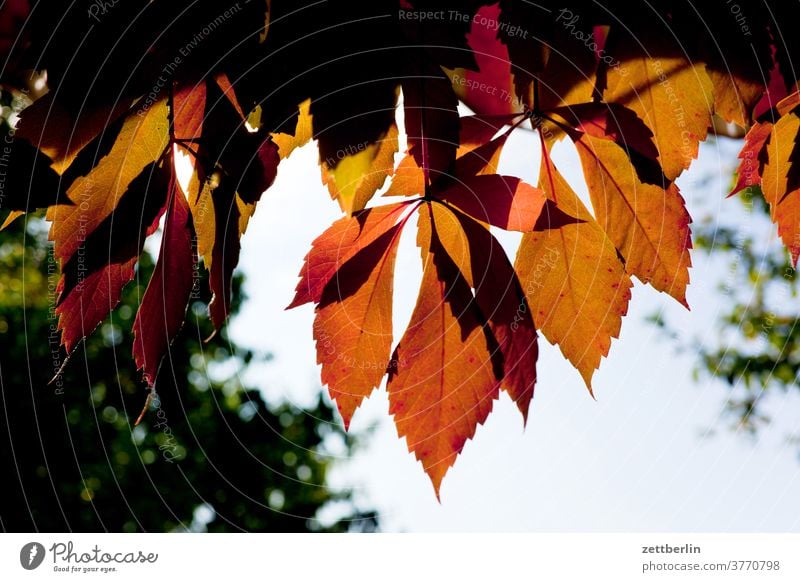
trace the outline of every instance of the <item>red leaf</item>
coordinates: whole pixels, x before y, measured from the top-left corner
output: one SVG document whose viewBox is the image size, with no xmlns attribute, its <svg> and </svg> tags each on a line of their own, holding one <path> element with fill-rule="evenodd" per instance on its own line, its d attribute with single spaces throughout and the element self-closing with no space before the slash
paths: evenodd
<svg viewBox="0 0 800 582">
<path fill-rule="evenodd" d="M 143 370 L 144 377 L 150 387 L 154 385 L 160 365 L 171 343 L 182 326 L 195 280 L 194 276 L 197 260 L 193 245 L 193 231 L 188 203 L 173 177 L 170 195 L 171 202 L 166 217 L 159 257 L 147 288 L 142 299 L 133 327 L 134 333 L 133 355 L 138 369 Z"/>
<path fill-rule="evenodd" d="M 410 153 L 422 170 L 427 184 L 447 174 L 454 160 L 459 140 L 459 117 L 457 109 L 458 101 L 449 81 L 438 67 L 429 64 L 424 55 L 420 55 L 420 60 L 428 65 L 416 68 L 402 84 L 404 102 L 405 126 Z"/>
<path fill-rule="evenodd" d="M 611 140 L 627 150 L 631 150 L 651 160 L 658 160 L 658 151 L 653 140 L 653 133 L 632 110 L 618 103 L 608 103 L 593 102 L 559 107 L 551 111 L 563 118 L 570 124 L 577 129 L 595 137 Z"/>
<path fill-rule="evenodd" d="M 503 22 L 498 4 L 490 6 L 482 6 L 472 20 L 472 25 L 467 40 L 474 56 L 478 70 L 457 69 L 450 75 L 453 86 L 459 97 L 473 110 L 482 114 L 507 114 L 522 111 L 522 105 L 515 94 L 514 79 L 508 49 L 498 38 L 498 34 L 492 23 Z"/>
<path fill-rule="evenodd" d="M 287 309 L 293 308 L 310 302 L 319 303 L 324 289 L 342 265 L 397 224 L 403 212 L 408 208 L 406 202 L 367 209 L 352 216 L 339 219 L 312 243 L 312 248 L 305 257 L 305 262 L 299 274 L 301 280 L 297 286 L 295 298 Z"/>
<path fill-rule="evenodd" d="M 173 101 L 174 135 L 177 140 L 198 140 L 202 135 L 206 101 L 206 82 L 201 82 L 195 85 L 190 84 L 178 85 L 173 95 Z"/>
<path fill-rule="evenodd" d="M 500 228 L 525 232 L 533 230 L 547 199 L 542 191 L 514 177 L 491 174 L 470 177 L 438 194 L 437 198 L 452 204 L 474 218 Z"/>
<path fill-rule="evenodd" d="M 229 314 L 233 271 L 238 263 L 240 251 L 240 235 L 239 224 L 240 212 L 235 193 L 227 180 L 223 179 L 211 194 L 214 208 L 215 226 L 215 236 L 211 264 L 209 272 L 209 285 L 213 294 L 209 307 L 209 312 L 212 322 L 217 330 L 221 328 Z"/>
<path fill-rule="evenodd" d="M 761 185 L 762 155 L 772 131 L 773 124 L 769 122 L 755 123 L 746 136 L 744 145 L 738 156 L 741 161 L 737 170 L 737 182 L 729 196 L 733 195 L 748 187 Z"/>
</svg>

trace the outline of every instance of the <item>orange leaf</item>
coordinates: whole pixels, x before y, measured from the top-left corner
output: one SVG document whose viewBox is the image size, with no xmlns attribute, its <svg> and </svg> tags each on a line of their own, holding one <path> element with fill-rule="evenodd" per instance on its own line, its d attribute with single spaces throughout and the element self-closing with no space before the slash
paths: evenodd
<svg viewBox="0 0 800 582">
<path fill-rule="evenodd" d="M 468 285 L 442 246 L 432 222 L 431 214 L 425 205 L 421 210 L 418 243 L 423 251 L 424 267 L 420 294 L 408 328 L 396 348 L 390 365 L 388 387 L 391 413 L 394 417 L 399 435 L 406 438 L 409 448 L 422 463 L 438 495 L 442 479 L 468 440 L 474 436 L 477 426 L 485 421 L 498 395 L 500 383 L 495 374 L 484 328 Z"/>
<path fill-rule="evenodd" d="M 159 159 L 167 146 L 169 138 L 166 101 L 161 100 L 141 115 L 129 115 L 109 153 L 101 159 L 88 175 L 77 178 L 67 192 L 71 205 L 52 206 L 47 213 L 47 219 L 53 221 L 49 237 L 55 241 L 55 250 L 58 257 L 65 260 L 71 257 L 81 245 L 83 239 L 111 214 L 133 179 L 140 175 L 145 167 Z"/>
<path fill-rule="evenodd" d="M 281 159 L 287 158 L 294 150 L 306 144 L 312 139 L 313 133 L 313 127 L 312 116 L 310 112 L 311 99 L 307 99 L 298 106 L 298 115 L 295 129 L 293 134 L 283 133 L 273 133 L 272 137 L 279 150 L 279 155 Z"/>
<path fill-rule="evenodd" d="M 744 145 L 738 156 L 741 161 L 737 169 L 737 182 L 729 196 L 733 195 L 748 187 L 761 185 L 761 176 L 765 146 L 772 132 L 773 126 L 771 122 L 765 121 L 754 124 L 746 136 Z"/>
<path fill-rule="evenodd" d="M 387 177 L 392 174 L 394 166 L 394 156 L 398 149 L 398 134 L 396 125 L 392 124 L 387 132 L 375 143 L 367 144 L 341 159 L 325 160 L 321 161 L 322 181 L 327 186 L 332 198 L 338 201 L 342 210 L 348 214 L 363 210 L 376 191 L 382 187 Z"/>
<path fill-rule="evenodd" d="M 691 265 L 689 251 L 691 247 L 690 218 L 678 189 L 673 182 L 664 187 L 640 181 L 624 150 L 614 143 L 583 134 L 576 142 L 597 221 L 625 259 L 626 270 L 657 289 L 666 292 L 686 306 L 685 292 L 689 281 L 688 269 Z"/>
<path fill-rule="evenodd" d="M 442 245 L 467 282 L 475 291 L 476 302 L 488 324 L 492 338 L 492 357 L 495 365 L 501 365 L 503 380 L 502 387 L 517 405 L 526 420 L 536 381 L 536 363 L 538 356 L 537 335 L 528 305 L 516 274 L 503 248 L 487 228 L 457 210 L 434 203 L 431 207 L 437 233 Z"/>
<path fill-rule="evenodd" d="M 414 157 L 410 155 L 406 155 L 400 162 L 395 170 L 389 187 L 384 196 L 423 196 L 425 193 L 425 176 L 422 170 L 418 165 Z"/>
<path fill-rule="evenodd" d="M 177 140 L 199 140 L 202 134 L 206 103 L 206 85 L 204 81 L 195 85 L 189 84 L 178 85 L 173 94 L 173 103 L 174 133 Z"/>
<path fill-rule="evenodd" d="M 602 357 L 607 356 L 612 338 L 618 337 L 622 318 L 626 313 L 631 294 L 632 283 L 612 243 L 555 167 L 544 159 L 539 184 L 552 200 L 557 198 L 560 208 L 566 213 L 578 218 L 579 222 L 540 228 L 524 235 L 518 251 L 515 268 L 520 278 L 536 324 L 549 341 L 559 346 L 563 354 L 579 371 L 590 391 L 592 375 L 599 366 Z"/>
<path fill-rule="evenodd" d="M 407 208 L 407 202 L 367 209 L 352 216 L 339 219 L 312 243 L 312 248 L 305 257 L 305 261 L 300 273 L 301 280 L 297 285 L 295 298 L 287 309 L 299 306 L 309 302 L 319 303 L 325 288 L 340 268 L 360 251 L 374 242 L 399 222 L 403 213 Z"/>
<path fill-rule="evenodd" d="M 347 428 L 355 411 L 361 403 L 380 383 L 387 370 L 391 354 L 393 274 L 399 236 L 404 222 L 395 225 L 344 263 L 325 288 L 319 305 L 316 310 L 314 329 L 317 351 L 317 363 L 322 365 L 322 382 L 328 386 L 331 397 L 335 400 Z"/>
<path fill-rule="evenodd" d="M 606 71 L 606 86 L 602 94 L 606 101 L 622 104 L 633 110 L 652 131 L 654 135 L 664 173 L 668 180 L 674 180 L 697 157 L 700 141 L 704 140 L 711 123 L 711 114 L 714 102 L 712 83 L 702 63 L 692 63 L 682 54 L 680 48 L 669 45 L 658 47 L 655 40 L 645 48 L 639 39 L 616 27 L 609 35 L 607 52 L 616 56 L 621 62 L 620 67 L 608 67 Z M 651 57 L 655 52 L 659 58 Z"/>
<path fill-rule="evenodd" d="M 761 175 L 761 185 L 764 196 L 770 207 L 771 218 L 778 227 L 779 235 L 790 252 L 795 265 L 800 255 L 800 179 L 797 178 L 800 161 L 800 149 L 797 145 L 797 137 L 800 132 L 800 107 L 781 117 L 772 128 L 766 148 L 766 162 Z"/>
</svg>

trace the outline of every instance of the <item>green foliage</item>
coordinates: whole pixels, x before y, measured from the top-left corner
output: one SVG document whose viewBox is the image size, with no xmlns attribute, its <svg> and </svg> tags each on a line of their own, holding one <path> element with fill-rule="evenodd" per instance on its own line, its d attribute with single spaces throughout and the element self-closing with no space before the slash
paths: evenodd
<svg viewBox="0 0 800 582">
<path fill-rule="evenodd" d="M 11 531 L 179 531 L 183 530 L 234 531 L 313 531 L 372 530 L 378 525 L 374 514 L 357 510 L 348 491 L 332 491 L 325 483 L 332 464 L 332 450 L 349 451 L 354 443 L 338 426 L 328 405 L 321 400 L 306 410 L 290 404 L 268 405 L 257 390 L 242 386 L 238 375 L 249 363 L 265 357 L 237 347 L 220 334 L 204 345 L 197 339 L 207 337 L 213 329 L 205 313 L 206 294 L 201 293 L 159 374 L 158 394 L 138 427 L 132 426 L 144 405 L 145 393 L 131 356 L 131 321 L 142 289 L 134 284 L 126 287 L 121 304 L 73 356 L 62 377 L 48 384 L 63 361 L 53 308 L 58 271 L 39 219 L 31 218 L 25 232 L 21 220 L 0 235 L 0 262 L 5 274 L 0 285 L 0 378 L 3 386 L 0 402 L 0 462 L 5 478 L 0 506 L 0 529 Z M 147 280 L 153 261 L 144 253 L 137 274 Z M 321 509 L 327 509 L 328 519 L 319 520 Z"/>
</svg>

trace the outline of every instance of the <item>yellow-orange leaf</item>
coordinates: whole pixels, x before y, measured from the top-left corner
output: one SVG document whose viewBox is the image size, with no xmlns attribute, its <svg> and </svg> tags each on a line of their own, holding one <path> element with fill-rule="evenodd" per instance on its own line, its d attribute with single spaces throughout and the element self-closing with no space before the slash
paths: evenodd
<svg viewBox="0 0 800 582">
<path fill-rule="evenodd" d="M 686 306 L 685 294 L 689 279 L 691 233 L 689 228 L 690 218 L 678 189 L 674 183 L 669 183 L 666 187 L 642 182 L 624 150 L 615 143 L 583 134 L 576 143 L 597 221 L 625 259 L 626 270 L 657 289 L 666 292 Z"/>
<path fill-rule="evenodd" d="M 468 285 L 442 246 L 432 225 L 430 211 L 423 205 L 420 215 L 419 244 L 423 250 L 424 268 L 420 294 L 408 328 L 398 344 L 390 364 L 388 387 L 391 413 L 394 417 L 399 436 L 406 438 L 409 449 L 423 465 L 438 495 L 442 479 L 478 426 L 484 422 L 491 410 L 500 385 L 493 368 L 487 339 Z"/>
<path fill-rule="evenodd" d="M 579 371 L 591 392 L 591 376 L 599 366 L 602 357 L 607 356 L 612 338 L 618 337 L 622 318 L 626 313 L 631 294 L 632 283 L 617 255 L 614 245 L 552 163 L 546 166 L 543 162 L 539 184 L 551 200 L 557 199 L 562 211 L 577 218 L 579 222 L 557 225 L 553 228 L 542 228 L 524 235 L 518 251 L 515 267 L 528 301 L 536 326 L 550 342 L 558 345 L 564 355 Z"/>
<path fill-rule="evenodd" d="M 295 149 L 301 147 L 310 141 L 313 135 L 312 118 L 310 111 L 311 99 L 307 99 L 298 106 L 299 114 L 294 134 L 282 133 L 275 133 L 271 135 L 278 148 L 281 159 L 287 158 Z"/>
<path fill-rule="evenodd" d="M 321 161 L 322 182 L 327 186 L 332 198 L 338 201 L 343 211 L 349 214 L 362 210 L 392 172 L 394 167 L 394 156 L 398 149 L 398 133 L 396 125 L 392 124 L 387 132 L 376 142 L 359 148 L 354 152 L 339 159 Z"/>
<path fill-rule="evenodd" d="M 796 265 L 800 251 L 800 181 L 797 177 L 798 164 L 800 164 L 800 153 L 796 142 L 800 127 L 799 108 L 782 116 L 773 127 L 766 147 L 767 161 L 762 171 L 761 180 L 762 191 L 770 207 L 771 218 L 778 226 L 779 235 L 791 254 L 793 261 Z"/>
<path fill-rule="evenodd" d="M 53 221 L 49 237 L 56 242 L 55 251 L 60 258 L 67 259 L 79 248 L 82 242 L 116 207 L 122 195 L 127 189 L 132 180 L 138 176 L 146 166 L 158 160 L 168 144 L 168 108 L 165 100 L 161 100 L 141 115 L 131 114 L 125 121 L 116 141 L 107 155 L 103 157 L 88 175 L 77 178 L 67 192 L 71 204 L 52 207 L 47 211 L 47 219 Z"/>
<path fill-rule="evenodd" d="M 633 110 L 653 132 L 663 171 L 669 181 L 674 180 L 697 157 L 700 141 L 704 140 L 711 123 L 711 114 L 714 104 L 713 86 L 703 63 L 691 63 L 683 56 L 660 55 L 653 59 L 641 45 L 639 40 L 626 35 L 607 49 L 621 60 L 620 67 L 609 67 L 607 71 L 607 84 L 603 94 L 604 100 L 623 104 Z"/>
<path fill-rule="evenodd" d="M 185 195 L 189 204 L 196 236 L 197 254 L 203 258 L 205 267 L 210 269 L 212 262 L 212 254 L 215 238 L 215 214 L 212 192 L 220 177 L 215 173 L 208 180 L 202 181 L 196 170 L 190 178 Z"/>
<path fill-rule="evenodd" d="M 418 166 L 414 157 L 409 154 L 404 157 L 398 165 L 391 180 L 390 186 L 383 196 L 421 196 L 425 194 L 425 178 L 423 170 Z"/>
<path fill-rule="evenodd" d="M 493 364 L 502 367 L 502 387 L 517 405 L 526 420 L 536 381 L 536 364 L 538 356 L 538 342 L 533 320 L 516 274 L 505 252 L 488 228 L 455 209 L 434 203 L 431 207 L 436 231 L 442 246 L 468 283 L 475 291 L 476 302 L 487 322 L 493 338 L 491 348 Z"/>
</svg>

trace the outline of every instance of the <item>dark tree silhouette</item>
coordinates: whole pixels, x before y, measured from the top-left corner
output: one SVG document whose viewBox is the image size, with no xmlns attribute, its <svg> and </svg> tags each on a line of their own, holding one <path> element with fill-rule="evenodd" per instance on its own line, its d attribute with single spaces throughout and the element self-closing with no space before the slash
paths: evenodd
<svg viewBox="0 0 800 582">
<path fill-rule="evenodd" d="M 260 356 L 231 344 L 222 333 L 206 344 L 199 342 L 213 330 L 205 314 L 206 293 L 202 290 L 157 379 L 158 394 L 138 427 L 132 426 L 143 407 L 145 390 L 132 362 L 130 325 L 142 288 L 132 284 L 126 290 L 121 304 L 72 359 L 61 377 L 48 385 L 63 358 L 52 310 L 58 273 L 39 218 L 31 218 L 26 233 L 21 222 L 0 233 L 0 264 L 4 273 L 0 286 L 0 463 L 5 478 L 0 503 L 0 531 L 161 531 L 207 529 L 211 531 L 316 531 L 375 530 L 376 514 L 357 510 L 350 491 L 332 491 L 325 482 L 333 461 L 329 445 L 339 439 L 347 452 L 354 442 L 335 423 L 332 410 L 322 400 L 305 410 L 286 403 L 274 408 L 266 404 L 259 391 L 241 386 L 237 373 Z M 139 267 L 139 277 L 146 281 L 153 263 L 145 253 Z M 320 520 L 318 513 L 328 508 L 328 520 Z"/>
</svg>

